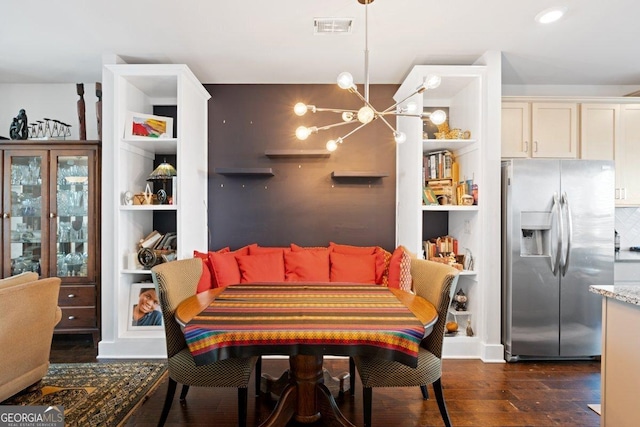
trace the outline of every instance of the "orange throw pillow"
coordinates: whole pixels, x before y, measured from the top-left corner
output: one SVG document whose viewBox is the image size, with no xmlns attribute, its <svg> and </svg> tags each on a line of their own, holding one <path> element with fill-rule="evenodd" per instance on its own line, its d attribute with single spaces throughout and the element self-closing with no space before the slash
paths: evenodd
<svg viewBox="0 0 640 427">
<path fill-rule="evenodd" d="M 200 293 L 208 290 L 213 288 L 212 275 L 210 270 L 207 264 L 209 264 L 208 255 L 206 259 L 202 258 L 199 254 L 194 257 L 202 259 L 202 272 L 197 286 L 196 293 Z M 193 254 L 195 255 L 196 250 Z"/>
<path fill-rule="evenodd" d="M 364 254 L 344 254 L 337 252 L 330 252 L 330 282 L 346 282 L 365 283 L 376 284 L 376 256 L 372 254 L 368 255 Z"/>
<path fill-rule="evenodd" d="M 244 255 L 236 256 L 237 263 L 241 277 L 240 280 L 241 283 L 250 282 L 283 282 L 285 277 L 284 258 L 281 252 L 274 252 L 258 255 Z"/>
<path fill-rule="evenodd" d="M 361 255 L 368 254 L 372 254 L 376 255 L 375 276 L 375 283 L 382 285 L 386 268 L 384 249 L 376 246 L 367 247 L 337 244 L 331 241 L 329 247 L 333 253 L 334 252 L 345 254 L 357 254 Z"/>
<path fill-rule="evenodd" d="M 290 251 L 290 247 L 262 247 L 257 245 L 253 245 L 249 247 L 249 255 L 258 255 L 272 253 L 279 253 L 283 254 Z"/>
<path fill-rule="evenodd" d="M 302 247 L 293 243 L 290 244 L 291 250 L 292 251 L 296 252 L 303 251 L 329 251 L 329 248 L 325 247 Z"/>
<path fill-rule="evenodd" d="M 318 250 L 303 250 L 286 252 L 284 256 L 285 264 L 285 281 L 294 282 L 330 282 L 330 270 L 329 253 L 326 249 L 322 251 Z"/>
<path fill-rule="evenodd" d="M 250 248 L 258 245 L 254 243 L 255 244 L 248 245 L 234 251 L 229 251 L 229 248 L 224 248 L 217 252 L 209 252 L 209 258 L 212 268 L 212 279 L 214 283 L 214 287 L 225 287 L 231 284 L 240 283 L 240 273 L 235 256 L 238 255 L 248 255 Z"/>
</svg>

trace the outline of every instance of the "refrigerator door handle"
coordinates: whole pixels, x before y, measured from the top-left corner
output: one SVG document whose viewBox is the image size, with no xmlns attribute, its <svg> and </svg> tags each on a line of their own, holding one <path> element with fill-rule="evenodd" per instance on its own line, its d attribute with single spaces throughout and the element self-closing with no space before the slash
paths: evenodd
<svg viewBox="0 0 640 427">
<path fill-rule="evenodd" d="M 555 254 L 552 254 L 552 272 L 555 277 L 558 273 L 561 260 L 562 238 L 564 231 L 562 216 L 558 194 L 554 192 L 553 199 L 552 211 L 558 225 L 558 231 L 556 237 L 557 241 Z"/>
<path fill-rule="evenodd" d="M 572 242 L 573 235 L 572 231 L 572 216 L 568 198 L 565 191 L 562 196 L 561 201 L 562 213 L 566 212 L 567 234 L 566 251 L 563 262 L 561 268 L 561 272 L 563 277 L 565 276 L 570 264 L 570 258 Z M 564 240 L 564 235 L 562 237 Z"/>
</svg>

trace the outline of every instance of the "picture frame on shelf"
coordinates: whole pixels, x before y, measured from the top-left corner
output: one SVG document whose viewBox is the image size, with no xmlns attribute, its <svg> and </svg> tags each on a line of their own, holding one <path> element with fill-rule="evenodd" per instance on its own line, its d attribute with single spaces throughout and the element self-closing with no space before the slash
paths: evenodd
<svg viewBox="0 0 640 427">
<path fill-rule="evenodd" d="M 163 325 L 162 314 L 156 290 L 153 283 L 131 283 L 128 310 L 129 315 L 128 318 L 127 329 L 131 331 L 163 330 Z"/>
<path fill-rule="evenodd" d="M 134 112 L 128 111 L 125 120 L 124 139 L 129 140 L 137 140 L 164 139 L 173 137 L 173 118 L 148 114 Z"/>
<path fill-rule="evenodd" d="M 436 195 L 432 188 L 428 186 L 424 186 L 426 187 L 423 187 L 423 205 L 430 206 L 435 206 L 439 205 L 439 203 Z"/>
</svg>

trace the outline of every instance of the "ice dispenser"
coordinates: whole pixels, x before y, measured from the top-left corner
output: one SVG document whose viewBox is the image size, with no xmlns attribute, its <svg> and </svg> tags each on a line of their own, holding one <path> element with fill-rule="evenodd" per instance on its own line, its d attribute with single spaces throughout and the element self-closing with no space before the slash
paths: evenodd
<svg viewBox="0 0 640 427">
<path fill-rule="evenodd" d="M 549 256 L 550 252 L 549 247 L 549 242 L 552 223 L 552 212 L 527 212 L 525 211 L 521 213 L 521 241 L 520 248 L 521 256 Z"/>
</svg>

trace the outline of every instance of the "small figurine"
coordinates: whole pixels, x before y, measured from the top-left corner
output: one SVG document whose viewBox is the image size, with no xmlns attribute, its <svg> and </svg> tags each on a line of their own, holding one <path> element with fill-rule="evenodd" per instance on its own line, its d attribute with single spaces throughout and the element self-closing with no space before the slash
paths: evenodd
<svg viewBox="0 0 640 427">
<path fill-rule="evenodd" d="M 454 297 L 455 305 L 455 310 L 458 311 L 466 311 L 467 309 L 466 304 L 467 300 L 467 296 L 466 295 L 461 288 L 455 295 Z"/>
<path fill-rule="evenodd" d="M 21 109 L 16 117 L 13 118 L 10 128 L 10 135 L 11 139 L 18 140 L 24 140 L 28 139 L 28 129 L 27 116 L 25 110 Z"/>
<path fill-rule="evenodd" d="M 467 319 L 466 334 L 467 336 L 472 337 L 474 336 L 474 332 L 471 326 L 471 322 L 469 316 Z"/>
</svg>

